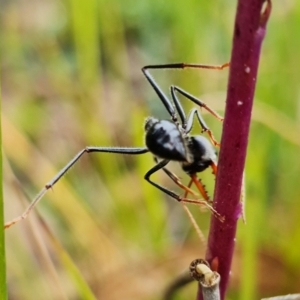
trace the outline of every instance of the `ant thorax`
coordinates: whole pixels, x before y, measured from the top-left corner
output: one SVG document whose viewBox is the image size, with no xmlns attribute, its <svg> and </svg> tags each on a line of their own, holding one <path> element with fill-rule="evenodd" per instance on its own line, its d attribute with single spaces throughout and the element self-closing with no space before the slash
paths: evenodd
<svg viewBox="0 0 300 300">
<path fill-rule="evenodd" d="M 160 158 L 170 160 L 183 162 L 189 160 L 189 151 L 185 139 L 179 129 L 177 125 L 171 121 L 167 120 L 159 120 L 152 117 L 148 117 L 145 122 L 145 143 L 150 152 L 156 156 Z"/>
</svg>

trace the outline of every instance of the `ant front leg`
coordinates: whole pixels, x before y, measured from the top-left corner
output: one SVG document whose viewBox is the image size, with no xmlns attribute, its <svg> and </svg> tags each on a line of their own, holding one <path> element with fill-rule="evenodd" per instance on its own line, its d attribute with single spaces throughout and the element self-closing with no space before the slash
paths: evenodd
<svg viewBox="0 0 300 300">
<path fill-rule="evenodd" d="M 138 148 L 116 147 L 86 147 L 86 148 L 77 153 L 77 155 L 64 167 L 52 178 L 36 196 L 31 203 L 23 213 L 23 214 L 8 222 L 4 226 L 5 229 L 13 225 L 26 218 L 29 214 L 32 209 L 33 209 L 46 193 L 50 189 L 62 178 L 73 165 L 75 165 L 78 160 L 86 153 L 98 152 L 103 153 L 111 153 L 122 154 L 135 155 L 144 154 L 150 151 L 146 148 L 141 148 L 143 147 Z"/>
<path fill-rule="evenodd" d="M 168 177 L 172 179 L 172 181 L 180 187 L 185 191 L 184 196 L 183 198 L 187 198 L 188 194 L 190 194 L 194 196 L 198 196 L 194 191 L 190 189 L 191 185 L 194 183 L 198 189 L 203 198 L 209 203 L 213 202 L 212 201 L 209 196 L 204 184 L 202 182 L 195 174 L 190 175 L 191 178 L 188 185 L 183 185 L 177 175 L 172 172 L 166 168 L 164 167 L 163 166 L 163 170 L 167 175 Z M 155 160 L 158 164 L 158 161 L 156 157 Z"/>
<path fill-rule="evenodd" d="M 183 197 L 182 197 L 174 192 L 158 184 L 150 179 L 150 176 L 159 170 L 164 168 L 169 162 L 169 160 L 163 160 L 159 162 L 151 169 L 145 174 L 144 179 L 148 181 L 149 183 L 168 195 L 175 199 L 179 202 L 192 203 L 192 204 L 203 205 L 207 207 L 212 211 L 215 212 L 215 210 L 204 200 L 198 200 L 190 199 Z M 189 188 L 185 187 L 186 189 L 189 190 Z M 169 178 L 173 179 L 172 177 Z"/>
<path fill-rule="evenodd" d="M 188 185 L 189 189 L 193 183 L 196 185 L 199 191 L 207 202 L 208 203 L 212 205 L 213 205 L 213 201 L 211 199 L 208 195 L 207 190 L 206 192 L 205 186 L 197 176 L 196 174 L 191 174 L 191 179 Z M 212 209 L 210 209 L 215 216 L 216 217 L 222 222 L 224 222 L 225 218 L 225 217 L 220 214 L 213 208 L 209 205 Z M 184 197 L 184 198 L 187 197 L 188 192 L 185 192 Z M 244 213 L 243 215 L 243 221 L 244 219 Z"/>
<path fill-rule="evenodd" d="M 199 227 L 194 217 L 189 209 L 185 204 L 183 201 L 181 201 L 183 208 L 191 222 L 192 225 L 196 231 L 197 234 L 199 238 L 204 245 L 205 242 L 205 238 L 203 233 Z M 167 169 L 168 168 L 162 167 L 163 170 L 167 175 L 170 178 L 180 187 L 185 191 L 185 195 L 184 198 L 187 198 L 187 196 L 189 193 L 195 196 L 197 196 L 197 195 L 194 191 L 190 189 L 190 186 L 188 187 L 182 184 L 179 179 L 174 173 Z M 157 164 L 158 162 L 158 160 L 155 156 L 154 159 Z"/>
<path fill-rule="evenodd" d="M 190 186 L 187 186 L 183 184 L 180 180 L 178 176 L 166 168 L 164 166 L 162 169 L 171 180 L 177 185 L 185 191 L 185 199 L 189 193 L 190 194 L 194 196 L 198 196 L 198 194 L 194 192 L 194 191 L 190 189 Z M 158 160 L 155 156 L 154 159 L 157 164 L 158 162 Z"/>
<path fill-rule="evenodd" d="M 204 184 L 202 182 L 197 176 L 196 174 L 190 174 L 191 180 L 188 186 L 189 186 L 193 183 L 194 183 L 203 197 L 207 202 L 211 204 L 212 202 L 211 198 L 209 196 Z"/>
</svg>

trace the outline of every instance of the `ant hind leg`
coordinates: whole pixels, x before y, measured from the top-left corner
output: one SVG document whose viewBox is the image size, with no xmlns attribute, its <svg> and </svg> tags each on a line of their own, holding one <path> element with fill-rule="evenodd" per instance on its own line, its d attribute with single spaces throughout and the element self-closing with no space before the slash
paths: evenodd
<svg viewBox="0 0 300 300">
<path fill-rule="evenodd" d="M 31 211 L 38 203 L 41 200 L 48 190 L 52 188 L 67 172 L 71 167 L 75 165 L 78 160 L 86 153 L 98 152 L 103 153 L 111 153 L 122 154 L 137 155 L 147 153 L 149 150 L 146 148 L 138 148 L 116 147 L 86 147 L 75 155 L 75 157 L 60 170 L 44 187 L 36 196 L 27 208 L 21 215 L 6 223 L 5 222 L 4 229 L 8 228 L 15 224 L 24 219 L 28 216 Z"/>
</svg>

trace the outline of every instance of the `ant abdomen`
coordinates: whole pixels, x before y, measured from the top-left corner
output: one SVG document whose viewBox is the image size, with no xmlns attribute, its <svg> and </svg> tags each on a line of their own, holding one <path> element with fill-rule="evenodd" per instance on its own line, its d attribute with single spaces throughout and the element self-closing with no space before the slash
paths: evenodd
<svg viewBox="0 0 300 300">
<path fill-rule="evenodd" d="M 145 143 L 150 152 L 159 158 L 177 161 L 183 162 L 184 161 L 188 161 L 189 159 L 188 149 L 187 148 L 184 140 L 176 124 L 168 120 L 159 120 L 150 116 L 147 120 L 146 118 L 145 127 L 146 132 L 145 139 Z"/>
</svg>

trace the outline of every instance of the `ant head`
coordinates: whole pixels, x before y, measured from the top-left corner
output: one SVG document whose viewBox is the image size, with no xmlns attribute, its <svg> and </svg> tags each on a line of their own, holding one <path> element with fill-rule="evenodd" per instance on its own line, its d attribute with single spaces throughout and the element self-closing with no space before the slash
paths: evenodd
<svg viewBox="0 0 300 300">
<path fill-rule="evenodd" d="M 208 139 L 201 135 L 196 135 L 198 136 L 193 136 L 188 138 L 188 148 L 190 152 L 193 159 L 194 160 L 190 163 L 183 163 L 182 167 L 183 167 L 184 171 L 188 173 L 189 174 L 201 172 L 203 171 L 210 166 L 211 166 L 216 163 L 217 158 L 216 151 Z"/>
<path fill-rule="evenodd" d="M 192 144 L 193 149 L 193 153 L 197 154 L 196 155 L 196 158 L 198 158 L 203 161 L 216 162 L 217 158 L 216 151 L 212 144 L 211 143 L 208 139 L 201 135 L 199 135 L 191 137 Z"/>
</svg>

